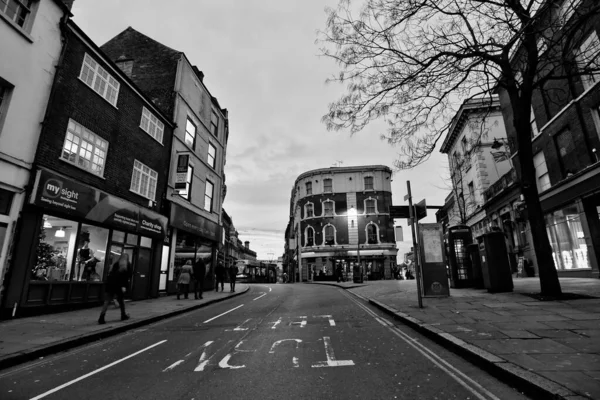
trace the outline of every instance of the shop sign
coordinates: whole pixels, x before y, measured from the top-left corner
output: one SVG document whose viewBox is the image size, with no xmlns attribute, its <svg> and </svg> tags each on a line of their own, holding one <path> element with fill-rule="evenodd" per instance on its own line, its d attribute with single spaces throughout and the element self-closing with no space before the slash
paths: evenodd
<svg viewBox="0 0 600 400">
<path fill-rule="evenodd" d="M 210 220 L 187 209 L 173 203 L 171 209 L 171 214 L 170 225 L 176 228 L 181 229 L 216 242 L 219 242 L 221 230 L 218 224 Z"/>
<path fill-rule="evenodd" d="M 134 231 L 142 235 L 162 237 L 166 234 L 167 218 L 157 213 L 130 202 L 108 194 L 99 190 L 58 175 L 46 170 L 38 170 L 36 181 L 36 188 L 32 197 L 31 203 L 49 210 L 64 213 L 91 221 L 108 224 L 115 228 L 130 231 Z"/>
<path fill-rule="evenodd" d="M 175 190 L 186 190 L 188 167 L 189 169 L 189 154 L 179 154 L 177 163 L 175 184 L 174 186 Z"/>
</svg>

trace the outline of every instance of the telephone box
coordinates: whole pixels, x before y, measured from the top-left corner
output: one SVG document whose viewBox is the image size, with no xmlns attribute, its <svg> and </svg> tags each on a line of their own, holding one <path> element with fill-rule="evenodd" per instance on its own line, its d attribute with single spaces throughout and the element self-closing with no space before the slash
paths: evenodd
<svg viewBox="0 0 600 400">
<path fill-rule="evenodd" d="M 450 282 L 452 288 L 474 287 L 472 266 L 470 258 L 466 247 L 471 244 L 473 240 L 471 232 L 469 227 L 465 225 L 459 225 L 448 228 L 446 241 L 450 273 Z"/>
</svg>

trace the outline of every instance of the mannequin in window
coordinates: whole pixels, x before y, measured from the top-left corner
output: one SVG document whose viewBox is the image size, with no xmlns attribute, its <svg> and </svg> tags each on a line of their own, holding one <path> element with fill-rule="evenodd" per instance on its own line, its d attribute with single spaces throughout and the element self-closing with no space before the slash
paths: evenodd
<svg viewBox="0 0 600 400">
<path fill-rule="evenodd" d="M 83 240 L 83 246 L 79 249 L 78 260 L 78 264 L 77 277 L 81 276 L 80 280 L 84 281 L 88 280 L 90 276 L 95 272 L 95 266 L 96 264 L 93 250 L 89 248 L 89 239 L 87 238 Z"/>
</svg>

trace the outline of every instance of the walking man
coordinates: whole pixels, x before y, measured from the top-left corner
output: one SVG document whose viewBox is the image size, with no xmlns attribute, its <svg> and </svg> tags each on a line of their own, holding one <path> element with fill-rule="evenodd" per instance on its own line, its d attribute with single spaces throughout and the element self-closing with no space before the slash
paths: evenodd
<svg viewBox="0 0 600 400">
<path fill-rule="evenodd" d="M 237 266 L 236 268 L 235 264 L 231 264 L 229 268 L 228 267 L 230 286 L 230 290 L 231 292 L 235 292 L 235 287 L 237 271 Z"/>
<path fill-rule="evenodd" d="M 206 273 L 206 265 L 202 258 L 198 258 L 196 262 L 193 267 L 194 289 L 194 293 L 195 299 L 202 299 L 203 289 L 203 284 Z"/>
<path fill-rule="evenodd" d="M 219 260 L 215 269 L 216 285 L 214 290 L 218 292 L 219 284 L 220 282 L 221 287 L 221 291 L 224 291 L 224 287 L 225 271 L 226 273 L 225 268 L 222 260 Z"/>
</svg>

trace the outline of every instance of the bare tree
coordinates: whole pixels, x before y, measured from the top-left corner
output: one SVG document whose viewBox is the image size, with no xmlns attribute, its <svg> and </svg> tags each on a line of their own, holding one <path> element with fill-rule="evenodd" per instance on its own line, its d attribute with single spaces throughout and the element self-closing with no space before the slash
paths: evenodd
<svg viewBox="0 0 600 400">
<path fill-rule="evenodd" d="M 350 0 L 340 0 L 338 9 L 327 9 L 328 17 L 325 30 L 320 32 L 318 42 L 322 44 L 322 53 L 338 62 L 342 72 L 328 81 L 347 83 L 347 92 L 331 105 L 323 120 L 330 130 L 348 129 L 355 134 L 374 120 L 383 119 L 388 123 L 388 130 L 380 136 L 400 148 L 399 159 L 394 163 L 397 169 L 411 168 L 427 160 L 442 135 L 448 128 L 452 117 L 463 99 L 484 96 L 503 90 L 508 95 L 516 137 L 513 149 L 518 149 L 518 176 L 527 207 L 534 245 L 538 260 L 541 292 L 546 295 L 560 295 L 561 291 L 536 187 L 531 140 L 530 112 L 533 91 L 542 88 L 546 81 L 588 74 L 598 69 L 598 48 L 587 63 L 576 63 L 576 46 L 580 45 L 586 28 L 600 11 L 600 1 L 591 0 L 366 0 L 358 12 Z"/>
</svg>

